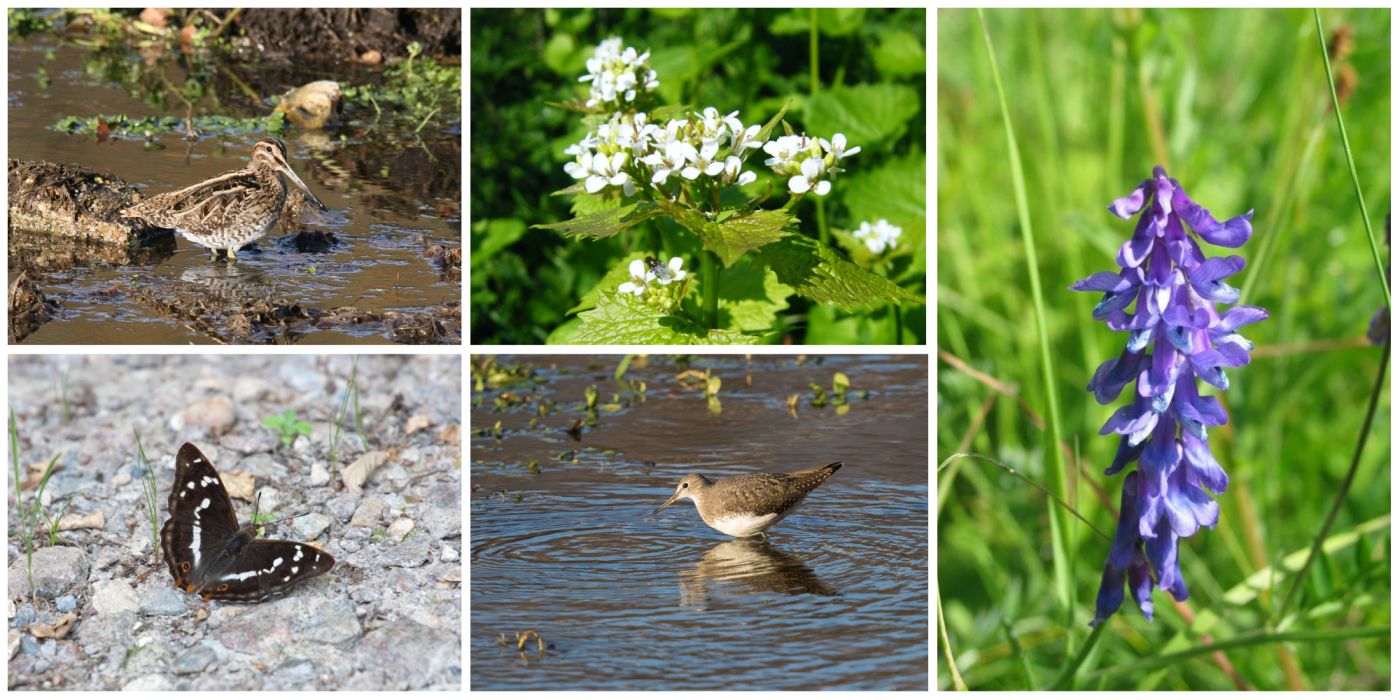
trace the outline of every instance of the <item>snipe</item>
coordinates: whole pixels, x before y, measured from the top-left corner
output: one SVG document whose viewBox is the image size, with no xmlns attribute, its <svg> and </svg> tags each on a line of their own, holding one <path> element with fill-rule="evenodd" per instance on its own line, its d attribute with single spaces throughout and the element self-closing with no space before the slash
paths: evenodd
<svg viewBox="0 0 1400 700">
<path fill-rule="evenodd" d="M 260 140 L 254 145 L 248 167 L 228 172 L 177 191 L 152 196 L 122 211 L 123 216 L 139 218 L 154 227 L 174 229 L 192 243 L 211 249 L 211 257 L 217 258 L 218 250 L 227 250 L 230 259 L 235 258 L 238 249 L 266 235 L 278 223 L 288 196 L 288 180 L 302 190 L 309 202 L 322 211 L 327 209 L 295 173 L 287 162 L 285 144 L 279 139 L 268 137 Z"/>
<path fill-rule="evenodd" d="M 844 465 L 841 461 L 820 467 L 788 473 L 754 473 L 713 480 L 699 474 L 690 474 L 683 478 L 670 498 L 654 511 L 654 515 L 678 500 L 689 499 L 693 501 L 703 521 L 712 528 L 733 537 L 747 537 L 761 535 L 791 513 L 804 498 Z"/>
</svg>

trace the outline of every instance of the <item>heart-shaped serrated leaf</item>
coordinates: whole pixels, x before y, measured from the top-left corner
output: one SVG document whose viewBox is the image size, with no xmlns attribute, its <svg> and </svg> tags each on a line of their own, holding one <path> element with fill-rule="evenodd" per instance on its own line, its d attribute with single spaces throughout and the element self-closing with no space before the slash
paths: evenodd
<svg viewBox="0 0 1400 700">
<path fill-rule="evenodd" d="M 758 250 L 755 263 L 771 268 L 777 275 L 779 281 L 793 289 L 795 293 L 821 303 L 835 304 L 848 310 L 857 305 L 875 305 L 882 302 L 891 302 L 898 305 L 904 302 L 925 303 L 922 298 L 880 276 L 865 270 L 844 259 L 837 252 L 814 239 L 798 235 L 792 235 Z"/>
<path fill-rule="evenodd" d="M 761 337 L 731 330 L 708 329 L 684 316 L 666 313 L 630 295 L 605 292 L 599 293 L 596 307 L 579 315 L 581 323 L 570 338 L 570 342 L 584 344 L 655 344 L 678 345 L 721 344 L 751 344 L 759 342 Z"/>
<path fill-rule="evenodd" d="M 722 222 L 711 221 L 702 214 L 681 204 L 661 198 L 656 204 L 662 212 L 670 216 L 681 226 L 693 232 L 699 237 L 704 248 L 716 254 L 725 266 L 732 265 L 746 254 L 780 239 L 788 233 L 782 229 L 793 220 L 786 212 L 779 210 L 757 210 L 748 214 L 731 216 Z"/>
<path fill-rule="evenodd" d="M 656 215 L 658 211 L 653 205 L 643 202 L 638 202 L 574 218 L 568 221 L 550 224 L 535 224 L 532 228 L 558 231 L 567 236 L 601 238 L 611 237 Z"/>
</svg>

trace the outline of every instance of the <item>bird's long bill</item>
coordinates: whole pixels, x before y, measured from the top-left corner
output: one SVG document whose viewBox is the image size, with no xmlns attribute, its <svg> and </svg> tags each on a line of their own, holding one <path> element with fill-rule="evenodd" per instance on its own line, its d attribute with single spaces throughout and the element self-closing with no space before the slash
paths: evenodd
<svg viewBox="0 0 1400 700">
<path fill-rule="evenodd" d="M 673 503 L 681 496 L 679 490 L 674 494 L 655 510 L 652 515 L 658 514 L 659 512 Z"/>
<path fill-rule="evenodd" d="M 290 165 L 280 158 L 277 158 L 277 169 L 292 182 L 304 192 L 312 203 L 321 211 L 326 211 L 327 207 L 317 198 L 293 170 Z"/>
</svg>

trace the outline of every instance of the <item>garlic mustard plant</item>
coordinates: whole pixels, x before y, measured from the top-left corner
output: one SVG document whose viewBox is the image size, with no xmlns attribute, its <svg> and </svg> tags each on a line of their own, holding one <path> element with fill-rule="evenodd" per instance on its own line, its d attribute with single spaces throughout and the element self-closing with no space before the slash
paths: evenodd
<svg viewBox="0 0 1400 700">
<path fill-rule="evenodd" d="M 797 132 L 784 119 L 786 105 L 764 123 L 747 121 L 742 110 L 654 105 L 662 80 L 650 66 L 650 55 L 611 37 L 597 46 L 579 82 L 589 84 L 587 98 L 564 106 L 582 113 L 587 134 L 563 150 L 571 159 L 562 169 L 577 182 L 560 194 L 592 198 L 587 204 L 576 201 L 574 220 L 536 226 L 579 238 L 609 238 L 654 219 L 668 219 L 676 225 L 654 225 L 664 248 L 692 255 L 699 269 L 687 272 L 682 255 L 672 256 L 666 265 L 642 251 L 611 268 L 580 306 L 579 323 L 566 342 L 755 343 L 780 333 L 780 314 L 794 295 L 847 308 L 924 301 L 879 274 L 860 268 L 824 243 L 798 232 L 794 207 L 806 197 L 828 197 L 861 147 L 847 142 L 845 134 L 811 135 Z M 864 242 L 875 253 L 893 246 L 900 229 L 883 222 Z M 787 196 L 778 208 L 763 208 L 776 189 Z M 760 157 L 770 177 L 751 164 Z"/>
</svg>

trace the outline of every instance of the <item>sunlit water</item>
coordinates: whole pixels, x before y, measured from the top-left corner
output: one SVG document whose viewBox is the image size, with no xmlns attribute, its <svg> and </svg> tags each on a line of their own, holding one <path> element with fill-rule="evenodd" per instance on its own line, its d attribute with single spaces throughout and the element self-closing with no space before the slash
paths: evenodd
<svg viewBox="0 0 1400 700">
<path fill-rule="evenodd" d="M 659 357 L 625 375 L 647 381 L 646 401 L 601 414 L 576 443 L 566 431 L 582 415 L 585 387 L 596 384 L 605 405 L 618 389 L 611 376 L 618 358 L 498 358 L 502 365 L 528 359 L 546 380 L 541 385 L 506 389 L 515 397 L 534 393 L 531 403 L 496 412 L 498 391 L 473 392 L 472 428 L 490 429 L 500 420 L 503 436 L 475 436 L 471 446 L 471 679 L 473 689 L 600 689 L 627 690 L 725 689 L 926 689 L 928 685 L 928 547 L 927 366 L 921 357 L 826 358 L 819 364 L 763 356 L 697 359 L 723 381 L 717 416 L 699 391 L 677 383 L 678 367 Z M 754 471 L 794 471 L 837 461 L 845 465 L 763 540 L 730 538 L 706 527 L 688 500 L 651 515 L 689 471 L 716 478 Z M 811 382 L 829 389 L 835 370 L 849 375 L 853 391 L 870 390 L 843 415 L 809 406 Z M 531 427 L 540 399 L 552 399 L 559 409 Z M 549 647 L 541 654 L 532 636 L 521 652 L 516 635 L 534 629 Z M 785 403 L 790 394 L 802 395 L 795 419 Z"/>
</svg>

